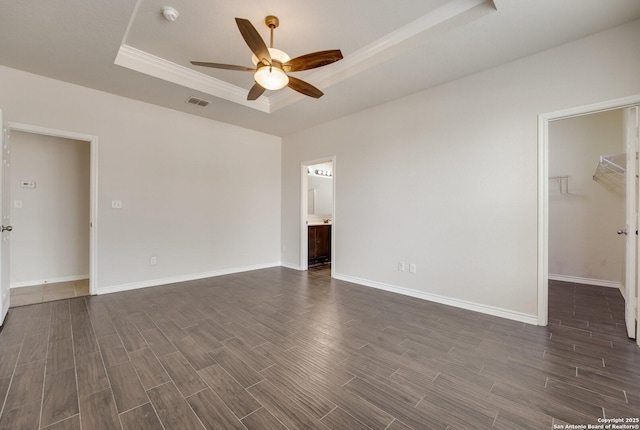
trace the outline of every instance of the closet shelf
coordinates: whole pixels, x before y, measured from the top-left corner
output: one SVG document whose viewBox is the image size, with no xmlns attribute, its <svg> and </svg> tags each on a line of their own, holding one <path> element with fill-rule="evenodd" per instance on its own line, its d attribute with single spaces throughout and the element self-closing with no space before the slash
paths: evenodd
<svg viewBox="0 0 640 430">
<path fill-rule="evenodd" d="M 595 181 L 609 184 L 624 186 L 626 181 L 625 178 L 626 166 L 626 154 L 623 153 L 614 155 L 600 156 L 599 162 L 594 173 L 593 178 Z"/>
</svg>

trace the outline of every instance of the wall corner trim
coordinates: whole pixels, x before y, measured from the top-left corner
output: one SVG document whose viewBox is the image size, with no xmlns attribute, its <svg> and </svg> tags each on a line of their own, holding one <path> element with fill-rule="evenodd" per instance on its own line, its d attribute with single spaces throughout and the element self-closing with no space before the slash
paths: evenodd
<svg viewBox="0 0 640 430">
<path fill-rule="evenodd" d="M 335 274 L 333 278 L 365 286 L 383 290 L 428 301 L 451 306 L 472 311 L 534 325 L 538 325 L 538 320 L 537 316 L 472 302 L 419 291 L 378 282 L 340 274 Z"/>
</svg>

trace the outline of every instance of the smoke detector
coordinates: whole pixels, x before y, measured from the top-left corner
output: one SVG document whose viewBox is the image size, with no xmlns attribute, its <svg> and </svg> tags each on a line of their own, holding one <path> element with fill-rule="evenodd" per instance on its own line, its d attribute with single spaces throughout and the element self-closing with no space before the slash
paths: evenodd
<svg viewBox="0 0 640 430">
<path fill-rule="evenodd" d="M 169 6 L 165 6 L 161 9 L 162 14 L 166 20 L 173 22 L 179 17 L 179 15 L 178 11 L 174 8 Z"/>
</svg>

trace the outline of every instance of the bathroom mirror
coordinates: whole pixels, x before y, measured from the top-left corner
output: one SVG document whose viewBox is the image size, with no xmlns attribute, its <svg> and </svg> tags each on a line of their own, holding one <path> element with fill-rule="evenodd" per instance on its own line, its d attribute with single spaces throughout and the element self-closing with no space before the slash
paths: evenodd
<svg viewBox="0 0 640 430">
<path fill-rule="evenodd" d="M 331 218 L 333 201 L 333 189 L 332 162 L 309 166 L 308 183 L 308 214 L 326 218 Z"/>
</svg>

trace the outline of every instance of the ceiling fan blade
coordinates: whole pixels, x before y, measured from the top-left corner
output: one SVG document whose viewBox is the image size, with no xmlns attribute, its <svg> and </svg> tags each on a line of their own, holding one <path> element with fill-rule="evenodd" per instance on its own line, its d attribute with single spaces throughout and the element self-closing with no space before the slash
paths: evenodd
<svg viewBox="0 0 640 430">
<path fill-rule="evenodd" d="M 247 98 L 247 100 L 255 100 L 259 98 L 266 90 L 265 88 L 260 85 L 256 82 L 252 88 L 249 91 Z"/>
<path fill-rule="evenodd" d="M 245 41 L 256 57 L 260 60 L 266 59 L 269 65 L 271 63 L 271 56 L 265 43 L 255 28 L 249 20 L 241 18 L 235 18 L 238 27 Z"/>
<path fill-rule="evenodd" d="M 290 60 L 283 64 L 283 69 L 288 72 L 293 72 L 307 70 L 327 65 L 340 60 L 344 57 L 343 56 L 340 50 L 326 50 L 303 55 Z"/>
<path fill-rule="evenodd" d="M 319 98 L 323 96 L 323 92 L 319 90 L 319 89 L 308 83 L 295 77 L 289 76 L 289 80 L 288 87 L 296 91 L 308 96 L 315 98 Z"/>
<path fill-rule="evenodd" d="M 254 71 L 257 69 L 243 66 L 216 63 L 204 62 L 191 61 L 190 63 L 197 66 L 201 66 L 213 68 L 230 70 L 243 71 Z"/>
</svg>

